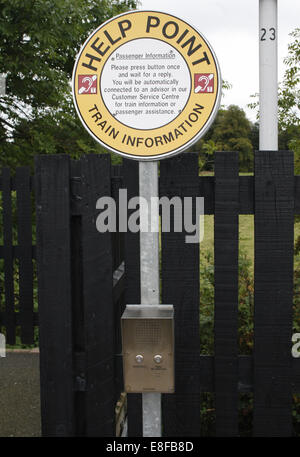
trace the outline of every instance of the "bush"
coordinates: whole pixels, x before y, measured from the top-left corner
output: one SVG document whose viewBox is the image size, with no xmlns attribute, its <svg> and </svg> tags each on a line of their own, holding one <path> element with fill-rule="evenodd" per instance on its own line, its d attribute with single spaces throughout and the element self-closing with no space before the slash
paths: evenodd
<svg viewBox="0 0 300 457">
<path fill-rule="evenodd" d="M 238 336 L 239 352 L 242 354 L 251 354 L 253 347 L 253 319 L 254 291 L 253 278 L 251 274 L 251 261 L 245 252 L 241 250 L 239 254 L 239 291 Z M 214 261 L 212 252 L 203 253 L 200 264 L 200 332 L 201 354 L 206 355 L 214 353 Z"/>
</svg>

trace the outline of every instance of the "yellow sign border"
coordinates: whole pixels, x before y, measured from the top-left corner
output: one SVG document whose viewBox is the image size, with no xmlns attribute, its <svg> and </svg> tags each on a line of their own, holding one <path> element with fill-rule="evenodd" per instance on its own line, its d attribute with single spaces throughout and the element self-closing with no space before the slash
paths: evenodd
<svg viewBox="0 0 300 457">
<path fill-rule="evenodd" d="M 87 38 L 78 55 L 74 66 L 72 83 L 73 97 L 76 110 L 84 126 L 94 139 L 107 149 L 124 157 L 139 160 L 158 160 L 175 155 L 189 148 L 205 134 L 211 125 L 219 108 L 222 86 L 220 69 L 215 53 L 203 35 L 185 21 L 174 16 L 163 12 L 134 10 L 118 15 L 102 24 Z M 142 39 L 148 38 L 161 40 L 177 50 L 185 61 L 192 76 L 190 96 L 182 112 L 168 124 L 154 129 L 146 130 L 132 128 L 123 124 L 108 111 L 101 95 L 100 85 L 102 71 L 109 57 L 121 46 L 129 41 Z M 194 74 L 214 74 L 214 93 L 195 93 Z M 96 79 L 96 93 L 78 94 L 78 77 L 88 74 Z"/>
</svg>

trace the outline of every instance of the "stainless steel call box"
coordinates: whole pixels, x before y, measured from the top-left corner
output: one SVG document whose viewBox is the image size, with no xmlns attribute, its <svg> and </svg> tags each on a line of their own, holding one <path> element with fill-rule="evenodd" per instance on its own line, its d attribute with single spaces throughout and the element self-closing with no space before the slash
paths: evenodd
<svg viewBox="0 0 300 457">
<path fill-rule="evenodd" d="M 123 363 L 124 386 L 126 392 L 131 393 L 153 392 L 170 393 L 174 393 L 174 316 L 173 305 L 127 305 L 121 319 L 122 325 Z"/>
</svg>

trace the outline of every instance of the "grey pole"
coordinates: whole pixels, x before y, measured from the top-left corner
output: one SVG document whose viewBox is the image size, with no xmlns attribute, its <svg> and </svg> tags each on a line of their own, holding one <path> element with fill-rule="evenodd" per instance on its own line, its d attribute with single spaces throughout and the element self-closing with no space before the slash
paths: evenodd
<svg viewBox="0 0 300 457">
<path fill-rule="evenodd" d="M 259 0 L 259 87 L 259 103 L 260 119 L 259 150 L 278 150 L 278 37 L 277 0 Z"/>
<path fill-rule="evenodd" d="M 2 96 L 6 95 L 6 75 L 4 74 L 0 74 L 0 96 Z"/>
<path fill-rule="evenodd" d="M 159 304 L 159 216 L 158 207 L 153 207 L 151 215 L 151 197 L 158 197 L 158 162 L 139 162 L 139 187 L 140 197 L 144 198 L 148 204 L 149 210 L 147 216 L 148 228 L 147 232 L 140 231 L 140 267 L 141 273 L 140 277 L 141 289 L 141 304 Z M 161 393 L 142 393 L 143 417 L 143 437 L 161 437 Z"/>
</svg>

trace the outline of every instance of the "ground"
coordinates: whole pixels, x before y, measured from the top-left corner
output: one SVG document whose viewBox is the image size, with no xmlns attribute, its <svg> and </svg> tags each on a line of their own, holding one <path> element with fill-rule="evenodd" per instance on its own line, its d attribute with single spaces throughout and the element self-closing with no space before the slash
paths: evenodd
<svg viewBox="0 0 300 457">
<path fill-rule="evenodd" d="M 30 351 L 8 351 L 6 358 L 0 358 L 0 437 L 32 437 L 41 436 L 40 409 L 39 353 Z"/>
</svg>

